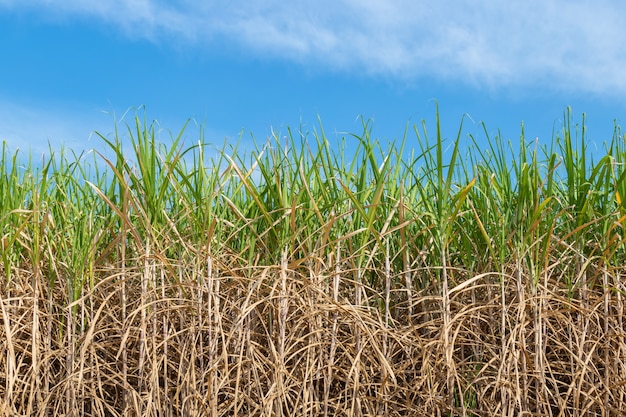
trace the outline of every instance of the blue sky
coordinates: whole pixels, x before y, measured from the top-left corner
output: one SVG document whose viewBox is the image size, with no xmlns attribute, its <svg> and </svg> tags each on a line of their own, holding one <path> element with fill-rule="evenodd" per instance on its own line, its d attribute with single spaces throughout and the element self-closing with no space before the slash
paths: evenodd
<svg viewBox="0 0 626 417">
<path fill-rule="evenodd" d="M 526 138 L 549 142 L 553 129 L 561 127 L 564 109 L 570 104 L 577 122 L 585 111 L 589 138 L 600 146 L 611 138 L 614 119 L 621 125 L 626 117 L 626 3 L 606 0 L 499 1 L 333 0 L 300 1 L 152 0 L 0 0 L 0 139 L 12 147 L 39 152 L 62 144 L 78 151 L 103 145 L 90 132 L 112 133 L 114 119 L 132 120 L 134 109 L 144 105 L 147 117 L 158 120 L 162 128 L 177 132 L 189 117 L 204 125 L 206 141 L 221 145 L 225 138 L 235 143 L 243 130 L 244 143 L 252 134 L 260 143 L 274 131 L 319 129 L 318 116 L 330 138 L 344 136 L 343 132 L 361 133 L 360 116 L 373 121 L 373 135 L 384 142 L 401 138 L 407 124 L 420 124 L 423 118 L 434 133 L 435 99 L 439 104 L 444 136 L 454 137 L 464 114 L 471 116 L 465 122 L 464 135 L 480 133 L 483 120 L 492 135 L 499 129 L 505 138 L 518 141 L 521 121 L 525 122 Z M 184 136 L 188 144 L 197 141 L 197 129 L 191 126 Z"/>
</svg>

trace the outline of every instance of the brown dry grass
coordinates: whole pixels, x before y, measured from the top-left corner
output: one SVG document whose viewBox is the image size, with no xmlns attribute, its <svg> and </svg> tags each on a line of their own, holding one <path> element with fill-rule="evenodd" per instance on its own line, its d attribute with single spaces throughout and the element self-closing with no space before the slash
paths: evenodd
<svg viewBox="0 0 626 417">
<path fill-rule="evenodd" d="M 590 280 L 584 300 L 569 297 L 554 271 L 544 271 L 536 291 L 531 291 L 527 271 L 512 269 L 504 277 L 504 294 L 497 274 L 469 275 L 462 270 L 450 269 L 451 281 L 463 283 L 450 291 L 452 363 L 447 363 L 442 341 L 444 324 L 440 292 L 432 286 L 411 293 L 413 314 L 408 314 L 406 290 L 391 288 L 392 307 L 387 322 L 379 301 L 383 295 L 363 285 L 363 305 L 353 305 L 354 273 L 348 263 L 312 257 L 305 263 L 233 268 L 234 260 L 205 258 L 200 268 L 177 265 L 179 284 L 174 285 L 161 259 L 146 257 L 125 268 L 102 268 L 97 286 L 68 308 L 62 279 L 50 290 L 43 277 L 24 269 L 8 284 L 3 280 L 1 310 L 0 402 L 3 415 L 174 416 L 212 415 L 216 416 L 343 415 L 348 416 L 517 415 L 620 415 L 626 407 L 624 314 L 620 271 L 598 271 Z M 392 283 L 402 283 L 403 276 L 383 268 L 369 273 L 388 274 Z M 422 267 L 411 272 L 430 281 L 431 269 Z M 454 377 L 454 392 L 447 393 L 448 370 Z M 448 395 L 452 395 L 458 407 L 450 409 Z"/>
</svg>

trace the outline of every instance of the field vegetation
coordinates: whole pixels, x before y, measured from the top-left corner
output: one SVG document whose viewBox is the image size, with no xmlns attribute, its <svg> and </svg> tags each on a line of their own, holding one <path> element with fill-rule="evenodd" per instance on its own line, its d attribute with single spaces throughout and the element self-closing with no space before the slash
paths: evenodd
<svg viewBox="0 0 626 417">
<path fill-rule="evenodd" d="M 626 138 L 617 126 L 601 151 L 590 152 L 583 119 L 574 125 L 569 109 L 549 144 L 525 139 L 523 130 L 513 144 L 485 128 L 479 139 L 465 133 L 461 124 L 456 137 L 442 138 L 439 117 L 431 132 L 425 124 L 410 128 L 397 143 L 386 145 L 372 137 L 371 124 L 344 140 L 359 144 L 349 151 L 331 144 L 321 127 L 307 135 L 289 131 L 287 137 L 273 137 L 249 153 L 226 146 L 215 155 L 200 136 L 195 144 L 184 144 L 185 131 L 161 143 L 157 125 L 141 117 L 110 136 L 101 136 L 106 153 L 57 150 L 40 162 L 2 146 L 0 162 L 0 414 L 8 416 L 511 416 L 617 416 L 626 408 L 625 257 L 626 195 Z"/>
</svg>

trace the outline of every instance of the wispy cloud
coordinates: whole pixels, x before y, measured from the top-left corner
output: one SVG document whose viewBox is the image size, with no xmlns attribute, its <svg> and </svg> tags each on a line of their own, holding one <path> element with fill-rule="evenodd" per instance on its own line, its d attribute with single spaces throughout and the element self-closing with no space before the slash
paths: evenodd
<svg viewBox="0 0 626 417">
<path fill-rule="evenodd" d="M 118 137 L 124 144 L 124 149 L 130 156 L 133 152 L 130 140 L 130 134 L 134 134 L 135 118 L 143 119 L 145 108 L 129 108 L 121 113 L 95 109 L 86 109 L 82 106 L 67 104 L 54 108 L 53 104 L 45 105 L 21 102 L 0 96 L 0 146 L 5 142 L 11 152 L 19 151 L 23 156 L 32 155 L 35 159 L 43 155 L 50 155 L 51 151 L 57 152 L 62 148 L 79 152 L 95 150 L 108 157 L 113 157 L 109 148 L 99 135 L 103 135 L 107 139 L 114 140 L 117 131 Z M 192 119 L 188 121 L 169 118 L 163 125 L 160 119 L 147 118 L 147 122 L 155 128 L 158 140 L 165 142 L 178 135 L 185 126 L 182 137 L 182 145 L 189 147 L 197 144 L 201 139 L 210 146 L 206 150 L 207 155 L 216 154 L 216 150 L 222 147 L 226 139 L 237 142 L 239 132 L 228 132 L 208 126 L 205 121 Z M 245 147 L 252 146 L 244 140 L 240 143 Z"/>
<path fill-rule="evenodd" d="M 57 150 L 61 144 L 72 149 L 86 149 L 90 147 L 88 143 L 95 143 L 93 130 L 99 128 L 108 133 L 111 128 L 104 123 L 108 117 L 101 113 L 94 112 L 90 114 L 85 112 L 75 112 L 74 116 L 69 112 L 40 107 L 26 103 L 20 103 L 6 99 L 0 97 L 0 144 L 5 141 L 12 151 L 18 150 L 27 154 L 31 153 L 35 156 L 49 153 L 50 147 Z M 78 113 L 81 117 L 75 117 Z"/>
<path fill-rule="evenodd" d="M 242 0 L 238 1 L 218 0 L 203 2 L 188 0 L 167 1 L 159 0 L 66 0 L 62 2 L 47 0 L 0 0 L 0 7 L 7 9 L 29 8 L 38 13 L 61 17 L 96 18 L 114 25 L 129 35 L 143 37 L 159 42 L 173 39 L 194 44 L 221 47 L 231 45 L 259 55 L 294 61 L 317 68 L 386 76 L 409 80 L 426 77 L 463 82 L 491 88 L 534 87 L 622 94 L 626 92 L 626 77 L 623 70 L 626 66 L 626 27 L 621 20 L 626 13 L 626 3 L 607 0 L 525 0 L 472 2 L 468 0 L 425 2 L 410 0 L 324 0 L 297 2 Z"/>
</svg>

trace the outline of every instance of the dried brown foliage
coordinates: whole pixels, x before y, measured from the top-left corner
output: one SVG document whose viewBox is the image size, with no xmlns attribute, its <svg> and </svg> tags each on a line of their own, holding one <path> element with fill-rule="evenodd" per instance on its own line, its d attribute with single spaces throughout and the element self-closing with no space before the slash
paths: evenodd
<svg viewBox="0 0 626 417">
<path fill-rule="evenodd" d="M 302 415 L 392 416 L 453 415 L 483 416 L 502 415 L 618 415 L 626 406 L 623 286 L 619 272 L 598 272 L 587 289 L 584 301 L 571 296 L 548 270 L 534 292 L 527 271 L 512 269 L 504 277 L 503 288 L 498 273 L 469 276 L 461 270 L 451 270 L 452 280 L 461 284 L 451 290 L 452 363 L 447 361 L 442 342 L 443 316 L 440 292 L 432 286 L 411 293 L 412 311 L 410 315 L 405 290 L 392 288 L 393 307 L 386 322 L 380 294 L 363 285 L 363 305 L 353 304 L 354 273 L 345 262 L 335 263 L 332 258 L 315 262 L 314 257 L 303 263 L 234 268 L 230 259 L 214 259 L 197 269 L 178 265 L 178 283 L 173 285 L 164 265 L 156 258 L 139 259 L 133 267 L 101 269 L 97 286 L 68 308 L 65 303 L 67 290 L 61 282 L 49 289 L 42 277 L 25 270 L 2 286 L 0 394 L 2 415 L 255 416 Z M 446 382 L 448 369 L 454 377 L 454 391 L 448 394 Z M 431 270 L 424 268 L 412 271 L 430 280 Z M 402 282 L 401 274 L 391 272 L 390 282 Z M 457 407 L 451 410 L 447 396 L 451 394 Z M 367 272 L 386 274 L 384 269 Z"/>
</svg>

